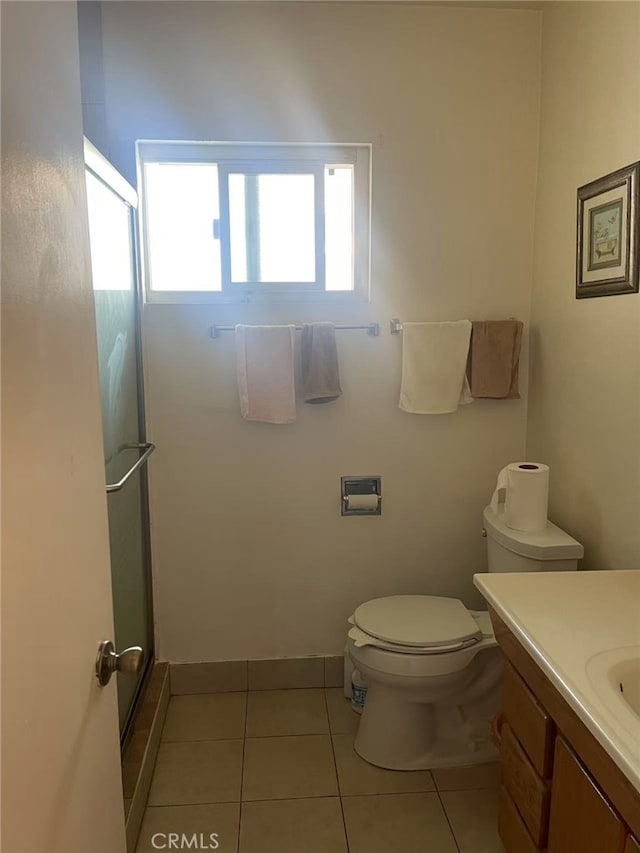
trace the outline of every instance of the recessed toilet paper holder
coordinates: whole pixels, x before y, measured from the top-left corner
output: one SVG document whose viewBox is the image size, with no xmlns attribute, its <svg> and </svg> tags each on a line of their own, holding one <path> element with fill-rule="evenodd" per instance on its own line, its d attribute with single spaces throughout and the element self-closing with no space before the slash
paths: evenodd
<svg viewBox="0 0 640 853">
<path fill-rule="evenodd" d="M 341 480 L 341 516 L 366 516 L 381 515 L 382 496 L 381 491 L 381 476 L 343 476 Z"/>
</svg>

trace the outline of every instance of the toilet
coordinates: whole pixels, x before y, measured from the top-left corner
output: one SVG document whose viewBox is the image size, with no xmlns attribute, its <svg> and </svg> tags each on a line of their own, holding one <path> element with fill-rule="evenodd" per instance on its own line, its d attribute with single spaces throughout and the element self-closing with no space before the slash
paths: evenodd
<svg viewBox="0 0 640 853">
<path fill-rule="evenodd" d="M 369 689 L 354 745 L 357 753 L 369 763 L 388 769 L 413 770 L 472 765 L 496 759 L 498 753 L 491 739 L 491 721 L 501 705 L 502 654 L 497 644 L 488 612 L 468 610 L 459 599 L 421 595 L 398 595 L 368 601 L 359 606 L 349 620 L 347 651 L 353 665 L 365 678 Z M 489 506 L 483 512 L 489 572 L 574 571 L 583 555 L 582 545 L 549 521 L 543 531 L 527 532 L 510 529 Z"/>
</svg>

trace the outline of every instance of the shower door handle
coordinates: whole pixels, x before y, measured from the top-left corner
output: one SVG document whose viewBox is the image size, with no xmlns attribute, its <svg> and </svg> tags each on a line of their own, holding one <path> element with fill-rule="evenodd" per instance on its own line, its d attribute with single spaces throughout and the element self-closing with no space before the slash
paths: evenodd
<svg viewBox="0 0 640 853">
<path fill-rule="evenodd" d="M 116 671 L 129 676 L 137 677 L 142 673 L 145 657 L 144 650 L 139 646 L 133 646 L 126 649 L 121 653 L 117 654 L 113 643 L 109 640 L 105 640 L 100 643 L 95 665 L 95 674 L 100 685 L 105 686 L 109 681 L 112 675 Z"/>
</svg>

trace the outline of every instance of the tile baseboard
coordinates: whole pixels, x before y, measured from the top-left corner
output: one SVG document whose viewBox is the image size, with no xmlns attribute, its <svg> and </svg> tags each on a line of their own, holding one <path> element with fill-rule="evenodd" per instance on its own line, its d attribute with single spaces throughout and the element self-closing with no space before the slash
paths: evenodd
<svg viewBox="0 0 640 853">
<path fill-rule="evenodd" d="M 171 695 L 282 689 L 338 687 L 343 685 L 343 656 L 312 657 L 190 663 L 169 663 Z"/>
<path fill-rule="evenodd" d="M 169 664 L 171 695 L 178 695 L 208 693 L 239 692 L 247 690 L 247 661 L 221 661 L 211 662 Z"/>
<path fill-rule="evenodd" d="M 325 677 L 325 687 L 331 688 L 334 687 L 342 687 L 344 682 L 344 655 L 324 657 Z"/>
</svg>

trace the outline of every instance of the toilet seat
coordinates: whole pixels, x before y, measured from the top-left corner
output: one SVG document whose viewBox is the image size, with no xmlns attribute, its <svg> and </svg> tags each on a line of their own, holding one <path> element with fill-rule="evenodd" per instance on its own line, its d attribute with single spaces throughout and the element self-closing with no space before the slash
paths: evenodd
<svg viewBox="0 0 640 853">
<path fill-rule="evenodd" d="M 483 629 L 478 620 L 458 599 L 433 596 L 393 596 L 371 600 L 359 606 L 349 621 L 355 626 L 348 632 L 357 647 L 368 645 L 405 654 L 440 654 L 470 647 L 482 640 Z"/>
</svg>

